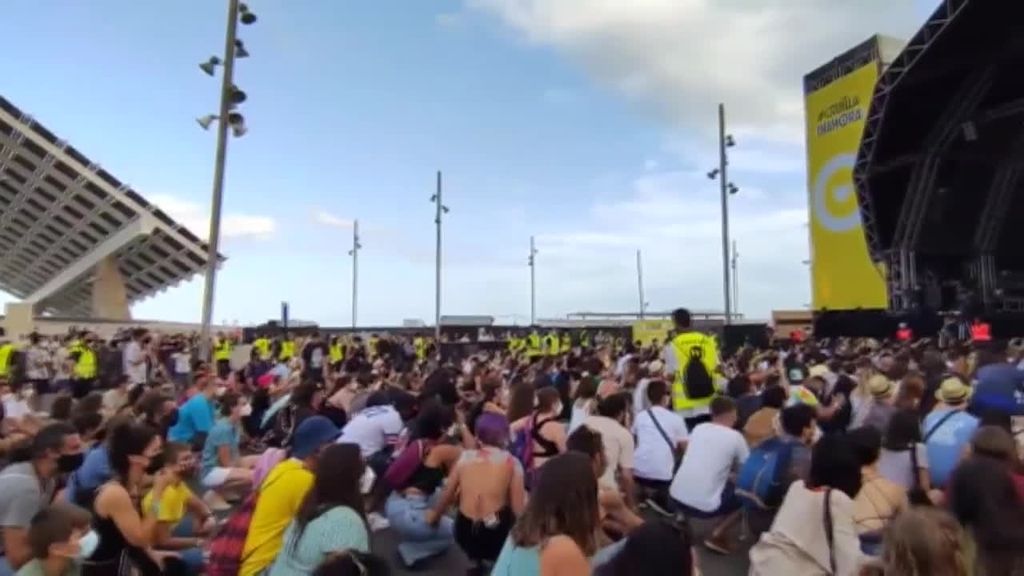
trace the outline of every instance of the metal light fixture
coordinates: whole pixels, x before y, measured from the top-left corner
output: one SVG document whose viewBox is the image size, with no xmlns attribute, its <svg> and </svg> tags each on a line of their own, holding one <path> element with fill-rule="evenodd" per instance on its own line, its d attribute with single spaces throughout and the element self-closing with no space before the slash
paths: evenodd
<svg viewBox="0 0 1024 576">
<path fill-rule="evenodd" d="M 240 4 L 238 9 L 240 15 L 239 20 L 242 24 L 247 25 L 251 25 L 257 21 L 257 17 L 249 8 L 246 4 Z"/>
<path fill-rule="evenodd" d="M 235 45 L 235 54 L 237 58 L 245 58 L 249 57 L 249 54 L 245 48 L 243 41 L 237 38 L 234 43 Z"/>
<path fill-rule="evenodd" d="M 229 101 L 230 101 L 232 107 L 233 107 L 246 101 L 247 97 L 246 93 L 240 89 L 236 86 L 232 86 L 232 88 Z"/>
<path fill-rule="evenodd" d="M 241 113 L 232 112 L 228 116 L 228 121 L 233 133 L 234 137 L 243 137 L 247 132 L 244 118 Z"/>
<path fill-rule="evenodd" d="M 732 195 L 736 194 L 739 190 L 739 188 L 734 184 L 729 182 L 728 187 L 728 192 L 731 196 Z"/>
<path fill-rule="evenodd" d="M 710 170 L 707 174 L 708 179 L 714 180 L 718 175 L 719 173 L 719 169 L 715 168 L 715 169 Z"/>
<path fill-rule="evenodd" d="M 215 73 L 216 66 L 221 65 L 221 60 L 216 56 L 211 56 L 208 61 L 199 64 L 199 66 L 203 72 L 212 77 Z"/>
<path fill-rule="evenodd" d="M 735 141 L 732 135 L 726 135 L 725 139 L 725 143 L 726 147 L 732 147 L 736 145 Z"/>
<path fill-rule="evenodd" d="M 217 115 L 209 114 L 196 119 L 197 123 L 205 130 L 208 130 L 211 125 L 214 121 L 218 119 Z"/>
</svg>

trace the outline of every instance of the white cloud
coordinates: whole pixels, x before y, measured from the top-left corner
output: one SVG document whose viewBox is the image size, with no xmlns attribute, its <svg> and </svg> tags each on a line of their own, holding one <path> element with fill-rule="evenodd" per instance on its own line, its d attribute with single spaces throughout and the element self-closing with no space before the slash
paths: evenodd
<svg viewBox="0 0 1024 576">
<path fill-rule="evenodd" d="M 199 237 L 205 240 L 209 235 L 209 206 L 170 195 L 158 194 L 149 197 L 153 204 L 157 205 L 172 218 L 183 225 Z M 273 236 L 277 228 L 276 222 L 272 217 L 259 215 L 232 213 L 222 214 L 220 234 L 222 238 L 242 238 L 247 237 L 264 239 Z"/>
<path fill-rule="evenodd" d="M 344 229 L 352 229 L 354 225 L 354 221 L 351 219 L 340 217 L 321 209 L 319 209 L 314 211 L 313 218 L 316 223 L 332 227 Z"/>
<path fill-rule="evenodd" d="M 801 79 L 804 74 L 877 32 L 908 37 L 920 23 L 911 0 L 757 0 L 464 0 L 469 8 L 493 15 L 532 44 L 556 48 L 581 64 L 597 81 L 662 114 L 678 127 L 714 131 L 717 102 L 726 102 L 731 126 L 736 130 L 764 130 L 769 134 L 792 142 L 800 132 L 802 113 Z"/>
</svg>

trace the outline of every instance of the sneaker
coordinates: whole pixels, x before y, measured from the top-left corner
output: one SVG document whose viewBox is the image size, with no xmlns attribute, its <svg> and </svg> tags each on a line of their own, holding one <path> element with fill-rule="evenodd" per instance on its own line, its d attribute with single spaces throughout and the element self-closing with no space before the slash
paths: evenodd
<svg viewBox="0 0 1024 576">
<path fill-rule="evenodd" d="M 390 522 L 383 516 L 376 512 L 372 512 L 367 515 L 367 521 L 372 532 L 376 532 L 390 528 Z"/>
<path fill-rule="evenodd" d="M 209 490 L 203 495 L 203 500 L 210 508 L 213 512 L 223 512 L 231 509 L 231 505 L 219 494 L 213 490 Z"/>
</svg>

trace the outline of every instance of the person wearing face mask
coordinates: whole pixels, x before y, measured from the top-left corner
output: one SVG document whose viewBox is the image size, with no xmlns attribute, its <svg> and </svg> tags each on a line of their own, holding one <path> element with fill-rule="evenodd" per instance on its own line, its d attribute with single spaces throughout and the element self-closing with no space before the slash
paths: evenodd
<svg viewBox="0 0 1024 576">
<path fill-rule="evenodd" d="M 90 529 L 90 514 L 84 509 L 68 504 L 55 504 L 38 512 L 32 519 L 28 534 L 33 559 L 17 571 L 17 576 L 76 576 L 79 572 L 79 566 L 83 558 L 91 554 L 98 544 L 98 535 Z"/>
<path fill-rule="evenodd" d="M 45 427 L 34 437 L 27 449 L 26 460 L 9 465 L 0 472 L 0 520 L 3 544 L 0 561 L 0 575 L 11 575 L 33 557 L 28 537 L 28 531 L 32 518 L 53 499 L 57 478 L 61 474 L 71 473 L 82 464 L 82 441 L 76 430 L 67 423 L 56 423 Z"/>
<path fill-rule="evenodd" d="M 219 412 L 220 417 L 207 436 L 202 450 L 201 471 L 200 476 L 203 487 L 209 490 L 203 500 L 216 510 L 229 508 L 223 497 L 223 492 L 249 492 L 253 485 L 253 475 L 252 468 L 259 457 L 240 458 L 241 420 L 252 413 L 252 408 L 248 400 L 235 393 L 229 392 L 220 397 Z"/>
<path fill-rule="evenodd" d="M 156 430 L 143 424 L 124 422 L 111 429 L 108 445 L 110 463 L 114 476 L 97 490 L 92 504 L 93 528 L 99 536 L 100 542 L 96 549 L 83 563 L 81 576 L 126 576 L 136 570 L 142 574 L 165 574 L 164 567 L 172 563 L 169 554 L 151 551 L 164 493 L 173 479 L 162 471 L 164 462 L 161 439 Z M 130 495 L 139 493 L 143 480 L 146 475 L 153 476 L 152 494 L 149 503 L 151 513 L 141 516 Z"/>
<path fill-rule="evenodd" d="M 168 483 L 163 492 L 158 509 L 153 506 L 154 494 L 153 489 L 143 498 L 142 507 L 144 515 L 155 515 L 157 521 L 153 544 L 156 549 L 179 552 L 189 574 L 195 575 L 200 573 L 203 563 L 203 537 L 212 533 L 216 526 L 216 521 L 209 507 L 191 492 L 186 482 L 194 473 L 194 457 L 187 445 L 169 443 L 163 448 L 164 466 L 162 473 L 168 477 Z"/>
</svg>

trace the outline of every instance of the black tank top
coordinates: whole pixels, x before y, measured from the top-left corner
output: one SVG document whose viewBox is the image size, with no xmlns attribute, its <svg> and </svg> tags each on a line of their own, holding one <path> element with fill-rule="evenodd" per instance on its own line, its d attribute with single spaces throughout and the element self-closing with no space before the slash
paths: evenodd
<svg viewBox="0 0 1024 576">
<path fill-rule="evenodd" d="M 133 567 L 143 576 L 158 576 L 164 573 L 160 568 L 144 550 L 129 544 L 112 518 L 103 518 L 95 512 L 95 497 L 89 511 L 93 514 L 92 526 L 99 537 L 99 543 L 93 555 L 82 563 L 81 576 L 118 576 L 132 574 Z M 95 491 L 94 496 L 99 494 L 103 487 Z"/>
<path fill-rule="evenodd" d="M 535 422 L 531 432 L 533 437 L 534 442 L 541 450 L 534 450 L 533 457 L 550 458 L 558 455 L 559 451 L 557 443 L 542 436 L 540 432 L 545 425 L 551 422 L 557 421 L 558 417 L 556 416 Z"/>
<path fill-rule="evenodd" d="M 421 464 L 412 475 L 407 484 L 406 488 L 414 488 L 427 495 L 431 494 L 442 484 L 446 477 L 445 471 L 439 468 L 434 468 Z"/>
</svg>

